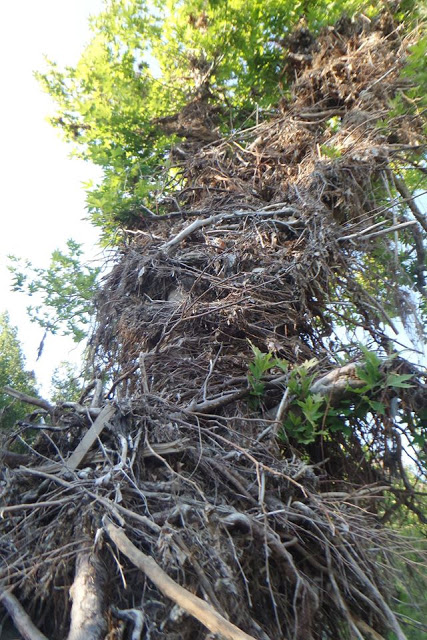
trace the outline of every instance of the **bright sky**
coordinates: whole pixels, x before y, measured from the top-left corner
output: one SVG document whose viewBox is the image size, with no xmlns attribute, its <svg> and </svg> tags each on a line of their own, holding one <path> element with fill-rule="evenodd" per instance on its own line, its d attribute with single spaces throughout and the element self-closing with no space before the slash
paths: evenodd
<svg viewBox="0 0 427 640">
<path fill-rule="evenodd" d="M 43 93 L 33 75 L 33 71 L 43 69 L 43 54 L 47 55 L 62 66 L 75 64 L 89 36 L 88 16 L 99 13 L 103 4 L 102 0 L 21 0 L 14 2 L 3 2 L 0 11 L 0 50 L 2 62 L 2 98 L 0 102 L 0 120 L 2 127 L 0 163 L 2 223 L 0 237 L 0 312 L 8 310 L 13 324 L 19 327 L 19 338 L 24 348 L 28 370 L 33 368 L 46 396 L 52 371 L 63 360 L 78 359 L 74 343 L 66 338 L 50 337 L 46 340 L 44 353 L 36 364 L 37 349 L 43 335 L 42 329 L 27 320 L 25 310 L 30 301 L 25 295 L 10 292 L 10 275 L 6 268 L 8 254 L 30 259 L 37 266 L 47 266 L 53 249 L 65 247 L 65 242 L 70 237 L 85 244 L 89 254 L 93 256 L 98 234 L 88 222 L 82 220 L 85 215 L 83 182 L 97 177 L 96 169 L 83 161 L 68 158 L 70 148 L 59 138 L 59 133 L 46 122 L 46 117 L 54 112 L 54 107 L 49 97 Z"/>
</svg>

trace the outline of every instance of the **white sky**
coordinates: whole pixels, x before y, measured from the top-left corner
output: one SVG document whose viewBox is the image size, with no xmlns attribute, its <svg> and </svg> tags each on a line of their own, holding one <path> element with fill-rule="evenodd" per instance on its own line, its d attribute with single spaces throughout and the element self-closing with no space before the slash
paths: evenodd
<svg viewBox="0 0 427 640">
<path fill-rule="evenodd" d="M 85 216 L 84 191 L 81 183 L 99 175 L 94 167 L 80 160 L 68 158 L 70 149 L 55 130 L 46 121 L 46 117 L 54 112 L 53 102 L 41 89 L 33 76 L 33 70 L 43 70 L 43 54 L 62 65 L 74 65 L 89 38 L 88 16 L 99 13 L 103 5 L 102 0 L 17 0 L 0 4 L 0 51 L 2 63 L 2 97 L 0 101 L 1 144 L 0 163 L 1 196 L 0 267 L 0 311 L 9 310 L 12 324 L 18 326 L 20 340 L 27 358 L 27 369 L 34 369 L 43 393 L 47 395 L 52 371 L 61 360 L 77 359 L 75 344 L 66 338 L 50 337 L 46 340 L 44 353 L 36 364 L 37 349 L 43 335 L 42 329 L 27 320 L 25 309 L 30 301 L 24 294 L 10 293 L 10 275 L 6 268 L 6 255 L 11 254 L 30 259 L 36 266 L 47 266 L 52 252 L 56 248 L 63 249 L 69 237 L 84 243 L 91 256 L 99 233 L 87 222 L 81 220 Z"/>
</svg>

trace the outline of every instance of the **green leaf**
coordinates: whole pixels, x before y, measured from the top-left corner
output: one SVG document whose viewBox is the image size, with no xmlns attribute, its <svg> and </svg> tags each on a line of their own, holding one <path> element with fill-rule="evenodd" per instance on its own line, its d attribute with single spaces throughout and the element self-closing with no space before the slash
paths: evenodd
<svg viewBox="0 0 427 640">
<path fill-rule="evenodd" d="M 385 414 L 385 406 L 382 402 L 371 400 L 373 399 L 367 399 L 368 403 L 371 408 L 377 413 L 381 415 Z"/>
<path fill-rule="evenodd" d="M 405 381 L 413 379 L 413 374 L 401 374 L 391 373 L 387 375 L 386 382 L 386 387 L 401 388 L 410 388 L 414 385 L 408 384 Z"/>
</svg>

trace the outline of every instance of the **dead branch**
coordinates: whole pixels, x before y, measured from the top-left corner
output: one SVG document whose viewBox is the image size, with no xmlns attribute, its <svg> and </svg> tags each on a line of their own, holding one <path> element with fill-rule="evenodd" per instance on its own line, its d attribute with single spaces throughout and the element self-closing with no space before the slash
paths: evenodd
<svg viewBox="0 0 427 640">
<path fill-rule="evenodd" d="M 249 388 L 245 388 L 236 391 L 224 394 L 221 396 L 199 403 L 192 403 L 187 407 L 186 411 L 193 413 L 207 413 L 216 410 L 221 407 L 225 406 L 245 396 L 250 392 Z"/>
<path fill-rule="evenodd" d="M 98 495 L 94 492 L 86 490 L 87 495 L 97 501 L 109 510 L 113 514 L 117 517 L 120 518 L 118 514 L 122 513 L 124 515 L 133 519 L 158 534 L 161 528 L 148 517 L 134 512 L 118 503 L 115 503 L 107 498 Z M 22 475 L 31 475 L 53 481 L 54 482 L 70 490 L 76 490 L 76 486 L 72 483 L 65 480 L 57 475 L 36 469 L 21 468 L 19 471 Z"/>
<path fill-rule="evenodd" d="M 316 393 L 323 396 L 329 397 L 332 401 L 336 401 L 342 397 L 347 392 L 351 392 L 351 389 L 355 389 L 363 387 L 366 383 L 357 377 L 357 369 L 362 364 L 354 362 L 335 369 L 318 379 L 312 384 L 310 390 L 312 394 Z"/>
<path fill-rule="evenodd" d="M 365 636 L 374 640 L 385 640 L 384 636 L 383 636 L 376 631 L 368 624 L 363 620 L 354 616 L 352 618 L 354 623 Z"/>
<path fill-rule="evenodd" d="M 166 251 L 179 243 L 195 231 L 206 226 L 213 225 L 221 221 L 230 220 L 234 218 L 254 216 L 258 217 L 276 215 L 292 215 L 297 211 L 291 207 L 278 207 L 276 210 L 271 207 L 261 209 L 254 211 L 237 211 L 230 213 L 223 213 L 196 220 L 188 226 L 183 228 L 176 236 L 167 242 L 161 245 L 160 249 Z"/>
<path fill-rule="evenodd" d="M 103 382 L 101 379 L 97 379 L 95 385 L 94 393 L 91 402 L 90 408 L 92 409 L 96 409 L 101 407 L 102 405 L 103 393 Z"/>
<path fill-rule="evenodd" d="M 78 413 L 84 415 L 88 416 L 95 419 L 101 412 L 101 408 L 90 407 L 74 402 L 65 402 L 61 403 L 61 408 L 67 408 L 72 409 Z"/>
<path fill-rule="evenodd" d="M 394 183 L 396 188 L 404 199 L 409 208 L 413 214 L 416 220 L 423 228 L 427 233 L 427 221 L 424 215 L 423 215 L 415 202 L 414 197 L 409 190 L 404 181 L 395 174 L 392 174 L 390 171 Z"/>
<path fill-rule="evenodd" d="M 105 427 L 108 422 L 113 416 L 117 410 L 111 405 L 106 405 L 102 410 L 91 427 L 72 454 L 66 461 L 66 467 L 70 470 L 76 469 L 80 464 L 89 450 L 93 445 Z"/>
<path fill-rule="evenodd" d="M 376 586 L 368 577 L 358 563 L 354 561 L 351 555 L 343 545 L 340 551 L 346 558 L 350 565 L 353 572 L 360 580 L 366 591 L 378 605 L 381 608 L 382 612 L 390 627 L 396 635 L 399 640 L 407 640 L 407 636 L 403 633 L 395 615 Z"/>
<path fill-rule="evenodd" d="M 33 459 L 31 455 L 25 454 L 21 454 L 17 453 L 4 449 L 0 449 L 0 461 L 10 468 L 15 468 L 21 465 L 26 465 L 30 464 Z"/>
<path fill-rule="evenodd" d="M 141 640 L 141 636 L 143 629 L 144 619 L 144 615 L 142 611 L 137 609 L 130 609 L 122 610 L 115 607 L 111 607 L 112 614 L 117 618 L 123 620 L 131 622 L 133 626 L 132 633 L 130 640 Z"/>
<path fill-rule="evenodd" d="M 17 399 L 22 402 L 36 406 L 46 410 L 50 413 L 53 411 L 53 407 L 46 401 L 40 398 L 34 397 L 20 391 L 14 389 L 8 386 L 3 386 L 3 392 Z"/>
<path fill-rule="evenodd" d="M 121 382 L 137 371 L 139 368 L 139 364 L 133 366 L 130 370 L 125 372 L 116 379 L 112 384 L 110 388 L 107 393 L 106 398 L 110 397 L 114 390 L 117 386 Z"/>
<path fill-rule="evenodd" d="M 109 404 L 102 409 L 95 421 L 78 445 L 69 458 L 62 463 L 53 463 L 40 467 L 39 470 L 51 471 L 58 470 L 62 468 L 69 470 L 73 470 L 77 468 L 102 432 L 108 422 L 114 414 L 116 410 L 113 406 Z"/>
<path fill-rule="evenodd" d="M 16 628 L 19 632 L 24 640 L 48 640 L 45 635 L 42 634 L 34 624 L 16 597 L 10 592 L 0 585 L 0 601 L 6 609 L 11 617 Z"/>
<path fill-rule="evenodd" d="M 24 503 L 16 505 L 11 505 L 0 507 L 0 517 L 3 517 L 3 513 L 9 512 L 22 511 L 28 509 L 34 509 L 46 507 L 51 506 L 56 506 L 64 504 L 65 500 L 64 499 L 60 500 L 43 501 L 32 503 Z"/>
<path fill-rule="evenodd" d="M 375 237 L 381 236 L 386 234 L 392 232 L 417 224 L 417 221 L 408 221 L 399 224 L 393 225 L 379 231 L 368 234 L 366 234 L 367 229 L 348 235 L 339 237 L 337 241 L 343 241 L 359 237 L 363 239 L 371 239 Z"/>
</svg>

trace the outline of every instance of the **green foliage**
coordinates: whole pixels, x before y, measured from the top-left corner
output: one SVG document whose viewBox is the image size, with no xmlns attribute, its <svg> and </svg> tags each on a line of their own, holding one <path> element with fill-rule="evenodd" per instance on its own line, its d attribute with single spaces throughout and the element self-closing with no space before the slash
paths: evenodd
<svg viewBox="0 0 427 640">
<path fill-rule="evenodd" d="M 280 369 L 285 373 L 288 367 L 286 360 L 281 360 L 277 358 L 274 358 L 272 353 L 264 353 L 249 340 L 249 341 L 254 357 L 253 361 L 249 363 L 248 381 L 251 388 L 251 395 L 259 397 L 263 395 L 265 387 L 265 385 L 262 379 L 263 375 L 276 367 Z"/>
<path fill-rule="evenodd" d="M 359 348 L 363 355 L 363 363 L 356 370 L 357 379 L 362 383 L 359 387 L 348 386 L 347 391 L 331 406 L 328 396 L 312 392 L 312 386 L 317 374 L 311 370 L 317 365 L 317 360 L 312 359 L 294 367 L 289 372 L 289 365 L 286 361 L 276 358 L 270 353 L 264 353 L 250 343 L 255 358 L 249 365 L 248 379 L 251 389 L 251 394 L 259 399 L 263 396 L 265 389 L 264 375 L 273 369 L 278 369 L 287 374 L 286 382 L 289 393 L 288 407 L 283 422 L 283 429 L 278 438 L 287 443 L 289 437 L 304 445 L 312 443 L 321 435 L 326 436 L 338 431 L 347 435 L 351 434 L 350 418 L 362 418 L 367 421 L 369 415 L 386 415 L 386 406 L 381 400 L 383 392 L 392 389 L 407 389 L 413 386 L 408 382 L 414 377 L 410 374 L 401 374 L 387 370 L 384 364 L 389 364 L 396 356 L 391 356 L 386 360 L 379 358 L 377 354 L 359 344 Z M 411 422 L 411 442 L 414 446 L 422 448 L 427 438 L 426 421 L 421 414 L 417 416 L 401 414 L 400 423 Z"/>
<path fill-rule="evenodd" d="M 250 340 L 249 342 L 254 355 L 254 359 L 249 365 L 248 381 L 251 388 L 251 395 L 255 396 L 259 398 L 263 395 L 266 386 L 262 380 L 263 375 L 274 368 L 278 368 L 285 374 L 288 368 L 288 363 L 284 360 L 274 358 L 272 353 L 262 353 Z"/>
<path fill-rule="evenodd" d="M 101 268 L 83 265 L 81 259 L 83 252 L 79 244 L 70 239 L 67 243 L 67 252 L 54 251 L 48 269 L 34 267 L 27 259 L 23 261 L 13 256 L 9 257 L 11 261 L 9 269 L 13 275 L 13 290 L 25 293 L 30 296 L 37 295 L 41 298 L 41 303 L 27 308 L 31 321 L 35 322 L 48 331 L 56 335 L 60 330 L 63 335 L 71 335 L 76 343 L 85 338 L 94 311 L 93 298 L 97 288 L 97 280 Z"/>
<path fill-rule="evenodd" d="M 169 152 L 175 138 L 163 132 L 157 119 L 175 114 L 193 99 L 200 98 L 215 106 L 220 131 L 231 132 L 244 123 L 249 127 L 254 121 L 255 110 L 259 118 L 272 112 L 281 96 L 288 90 L 284 68 L 287 35 L 297 24 L 305 24 L 313 33 L 345 14 L 362 11 L 369 17 L 377 12 L 377 4 L 352 0 L 308 2 L 304 0 L 168 0 L 111 0 L 105 4 L 105 10 L 91 22 L 92 38 L 76 66 L 59 69 L 55 62 L 46 59 L 47 71 L 35 74 L 43 87 L 55 99 L 58 113 L 51 119 L 53 125 L 60 128 L 79 156 L 90 160 L 103 168 L 102 184 L 88 187 L 88 209 L 93 223 L 101 228 L 106 240 L 111 240 L 119 227 L 132 227 L 142 215 L 140 207 L 167 194 L 171 184 L 176 188 L 176 179 L 170 181 Z M 328 123 L 333 130 L 337 123 L 332 120 Z"/>
<path fill-rule="evenodd" d="M 17 336 L 17 329 L 10 325 L 8 313 L 4 312 L 0 316 L 0 429 L 10 429 L 14 425 L 16 421 L 24 418 L 28 412 L 28 405 L 22 403 L 1 392 L 4 386 L 10 386 L 15 389 L 33 396 L 37 396 L 37 391 L 34 373 L 30 372 L 25 369 L 25 361 L 20 343 Z"/>
<path fill-rule="evenodd" d="M 411 80 L 408 87 L 405 91 L 401 91 L 392 102 L 392 110 L 389 117 L 395 117 L 407 112 L 420 113 L 427 108 L 427 97 L 422 89 L 427 86 L 427 71 L 425 63 L 425 59 L 427 48 L 427 34 L 424 27 L 424 33 L 411 48 L 410 53 L 403 72 L 403 76 Z M 420 8 L 421 17 L 424 21 L 424 26 L 427 18 L 427 12 L 424 5 L 423 9 Z"/>
<path fill-rule="evenodd" d="M 319 146 L 323 155 L 332 160 L 340 158 L 342 154 L 340 150 L 340 149 L 328 144 L 323 144 Z"/>
<path fill-rule="evenodd" d="M 290 403 L 290 407 L 285 417 L 283 424 L 283 429 L 278 438 L 287 441 L 289 437 L 294 438 L 299 444 L 308 444 L 314 441 L 320 435 L 324 434 L 323 427 L 326 401 L 325 397 L 315 393 L 311 393 L 311 388 L 315 375 L 309 372 L 317 365 L 317 360 L 311 359 L 293 368 L 288 381 L 288 386 L 292 399 Z"/>
</svg>

